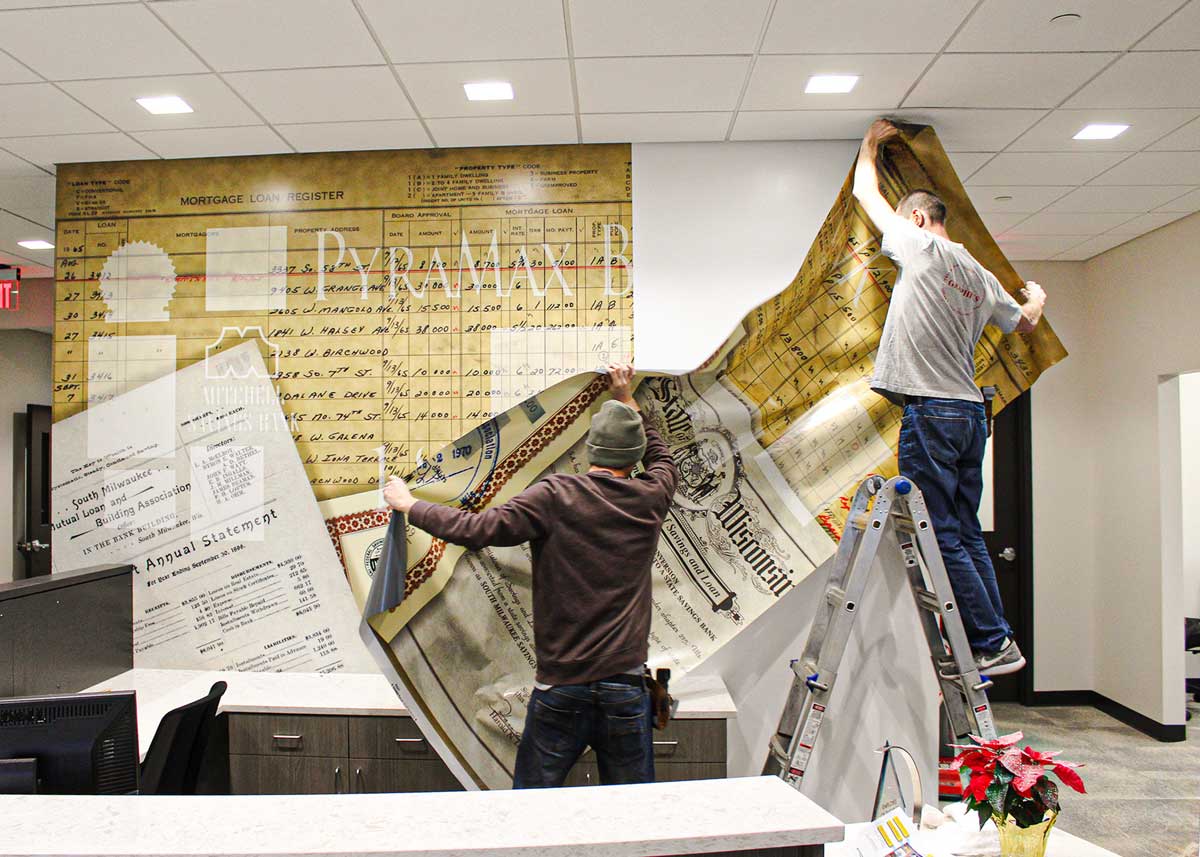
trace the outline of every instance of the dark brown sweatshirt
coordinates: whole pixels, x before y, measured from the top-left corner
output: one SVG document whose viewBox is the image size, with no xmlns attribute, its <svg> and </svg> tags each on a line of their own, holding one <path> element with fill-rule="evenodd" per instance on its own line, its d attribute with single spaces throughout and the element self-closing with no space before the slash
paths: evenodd
<svg viewBox="0 0 1200 857">
<path fill-rule="evenodd" d="M 475 550 L 488 546 L 510 546 L 530 541 L 533 560 L 534 628 L 538 683 L 553 685 L 585 683 L 639 668 L 646 661 L 651 617 L 651 565 L 679 475 L 667 446 L 642 415 L 647 437 L 643 473 L 624 479 L 603 472 L 549 475 L 497 508 L 473 513 L 419 500 L 408 514 L 412 524 L 436 537 Z"/>
</svg>

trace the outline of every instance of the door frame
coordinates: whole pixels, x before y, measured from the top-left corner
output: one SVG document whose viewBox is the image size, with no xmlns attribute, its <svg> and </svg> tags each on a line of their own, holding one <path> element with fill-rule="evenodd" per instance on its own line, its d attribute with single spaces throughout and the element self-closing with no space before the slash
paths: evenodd
<svg viewBox="0 0 1200 857">
<path fill-rule="evenodd" d="M 1026 631 L 1024 649 L 1031 667 L 1018 673 L 1019 698 L 1022 705 L 1029 706 L 1034 703 L 1036 660 L 1035 656 L 1034 591 L 1032 448 L 1032 395 L 1028 390 L 1006 406 L 1015 410 L 1014 420 L 1017 467 L 1016 479 L 1017 485 L 1017 582 L 1019 594 L 1019 622 Z"/>
</svg>

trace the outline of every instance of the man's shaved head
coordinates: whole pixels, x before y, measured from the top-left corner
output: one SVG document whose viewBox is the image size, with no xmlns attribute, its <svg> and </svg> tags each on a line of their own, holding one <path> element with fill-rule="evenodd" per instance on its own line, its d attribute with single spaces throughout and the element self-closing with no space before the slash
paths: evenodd
<svg viewBox="0 0 1200 857">
<path fill-rule="evenodd" d="M 928 221 L 932 224 L 944 224 L 947 210 L 943 201 L 934 193 L 926 189 L 914 189 L 905 195 L 900 201 L 896 208 L 897 213 L 907 219 L 914 209 L 922 211 Z"/>
</svg>

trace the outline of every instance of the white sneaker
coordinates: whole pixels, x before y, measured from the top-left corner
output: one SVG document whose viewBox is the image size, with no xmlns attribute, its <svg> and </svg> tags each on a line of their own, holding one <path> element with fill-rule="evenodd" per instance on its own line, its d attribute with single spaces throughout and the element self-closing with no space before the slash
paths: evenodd
<svg viewBox="0 0 1200 857">
<path fill-rule="evenodd" d="M 975 662 L 980 673 L 990 676 L 1004 675 L 1014 673 L 1022 669 L 1026 664 L 1026 660 L 1013 640 L 1006 638 L 1004 643 L 998 651 L 991 653 L 975 653 Z"/>
</svg>

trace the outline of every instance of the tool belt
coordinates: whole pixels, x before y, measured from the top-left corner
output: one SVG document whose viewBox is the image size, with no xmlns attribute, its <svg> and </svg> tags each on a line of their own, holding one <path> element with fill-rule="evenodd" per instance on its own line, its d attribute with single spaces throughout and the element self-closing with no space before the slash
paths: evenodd
<svg viewBox="0 0 1200 857">
<path fill-rule="evenodd" d="M 998 392 L 996 386 L 985 386 L 980 389 L 984 399 L 987 431 L 988 438 L 992 435 L 993 425 L 993 400 Z"/>
<path fill-rule="evenodd" d="M 654 728 L 660 730 L 664 729 L 677 709 L 679 703 L 669 693 L 670 670 L 663 668 L 658 669 L 656 675 L 652 676 L 650 668 L 646 666 L 643 679 L 650 695 L 651 713 L 651 718 Z"/>
</svg>

